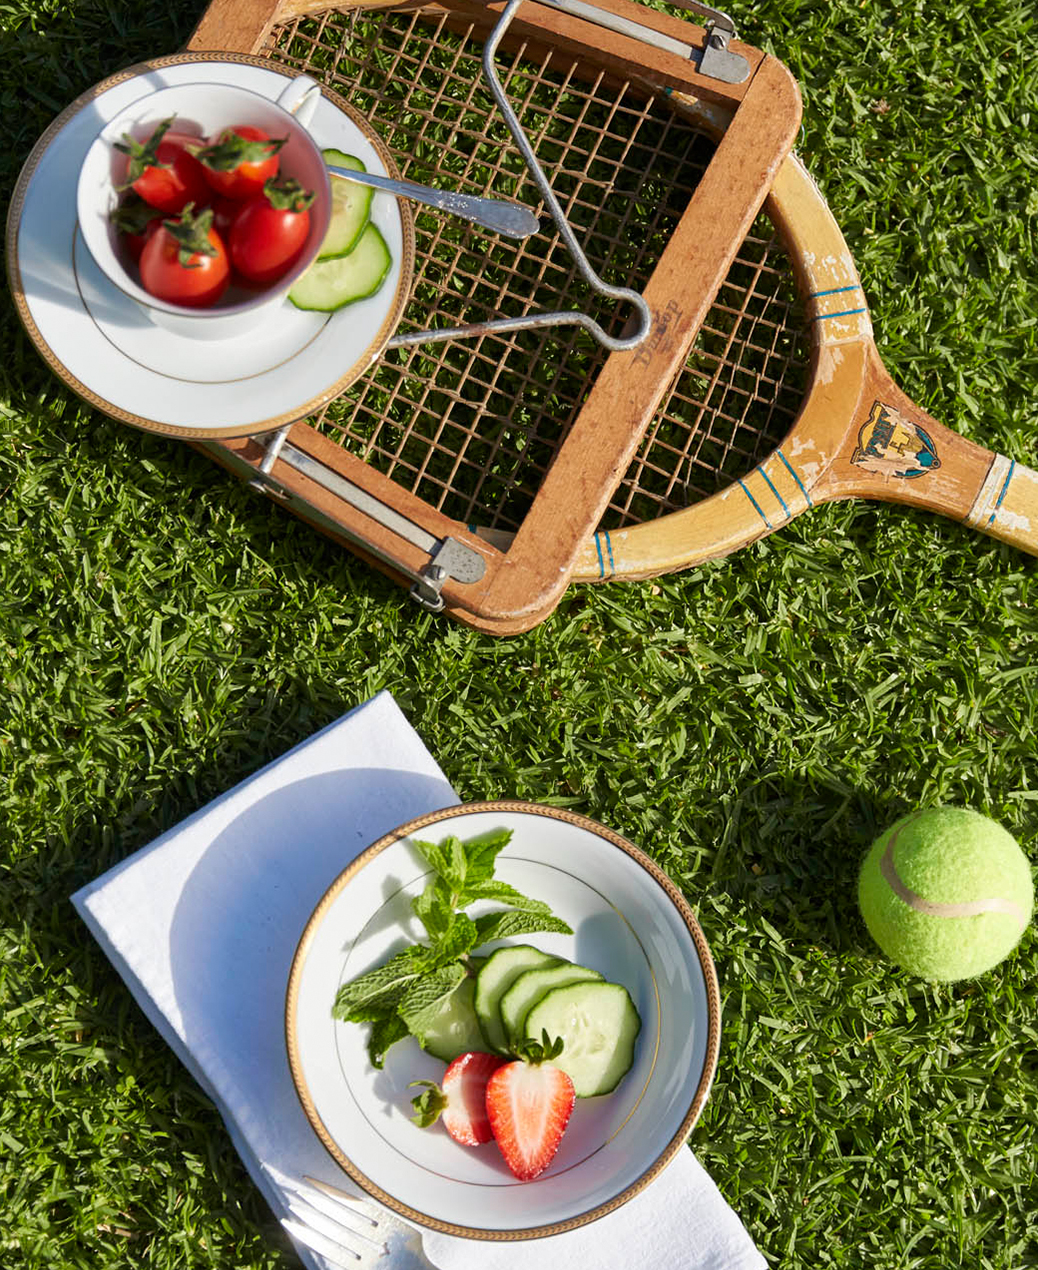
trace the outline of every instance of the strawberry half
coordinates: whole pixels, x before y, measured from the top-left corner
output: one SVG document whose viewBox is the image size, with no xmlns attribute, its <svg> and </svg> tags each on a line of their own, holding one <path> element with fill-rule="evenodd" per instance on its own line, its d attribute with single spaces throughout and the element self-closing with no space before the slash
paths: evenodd
<svg viewBox="0 0 1038 1270">
<path fill-rule="evenodd" d="M 486 1109 L 493 1135 L 510 1170 L 521 1180 L 531 1180 L 546 1169 L 555 1155 L 572 1112 L 575 1099 L 574 1087 L 570 1076 L 550 1061 L 562 1051 L 561 1038 L 552 1043 L 545 1033 L 542 1043 L 526 1041 L 521 1048 L 519 1058 L 500 1067 L 490 1076 L 486 1091 Z"/>
<path fill-rule="evenodd" d="M 486 1092 L 488 1081 L 494 1073 L 506 1060 L 497 1055 L 475 1051 L 465 1053 L 453 1060 L 446 1070 L 441 1086 L 429 1081 L 414 1081 L 411 1085 L 425 1085 L 427 1089 L 411 1101 L 417 1112 L 413 1118 L 421 1127 L 427 1127 L 440 1119 L 452 1138 L 464 1145 L 474 1146 L 491 1141 L 492 1135 L 486 1107 Z"/>
</svg>

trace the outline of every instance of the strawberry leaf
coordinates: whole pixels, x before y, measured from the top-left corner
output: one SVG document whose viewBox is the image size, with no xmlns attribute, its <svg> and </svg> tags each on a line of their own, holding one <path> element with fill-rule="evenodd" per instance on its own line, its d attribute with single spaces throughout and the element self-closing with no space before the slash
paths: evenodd
<svg viewBox="0 0 1038 1270">
<path fill-rule="evenodd" d="M 415 1114 L 412 1118 L 414 1122 L 424 1129 L 434 1124 L 443 1110 L 447 1105 L 447 1098 L 440 1087 L 434 1082 L 425 1080 L 411 1081 L 409 1087 L 420 1086 L 426 1086 L 423 1092 L 412 1099 L 412 1105 L 415 1109 Z"/>
<path fill-rule="evenodd" d="M 552 1039 L 545 1029 L 540 1041 L 529 1039 L 519 1042 L 514 1048 L 515 1056 L 532 1065 L 538 1065 L 545 1062 L 550 1063 L 562 1053 L 564 1045 L 563 1039 L 559 1037 Z"/>
</svg>

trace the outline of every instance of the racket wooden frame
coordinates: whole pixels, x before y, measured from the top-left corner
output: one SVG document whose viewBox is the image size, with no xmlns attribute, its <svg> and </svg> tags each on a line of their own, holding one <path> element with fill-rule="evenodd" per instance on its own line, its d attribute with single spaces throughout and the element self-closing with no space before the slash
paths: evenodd
<svg viewBox="0 0 1038 1270">
<path fill-rule="evenodd" d="M 851 252 L 824 197 L 802 162 L 793 153 L 783 161 L 763 209 L 778 230 L 793 266 L 812 335 L 810 382 L 799 415 L 784 442 L 750 472 L 722 490 L 682 510 L 618 530 L 597 533 L 586 542 L 574 566 L 571 581 L 636 580 L 676 571 L 730 554 L 775 531 L 815 505 L 850 498 L 879 500 L 909 505 L 949 517 L 1033 555 L 1038 554 L 1038 471 L 985 448 L 940 424 L 902 392 L 885 367 L 875 343 L 869 309 Z M 722 136 L 730 116 L 715 104 L 674 93 L 671 99 L 704 126 Z M 920 452 L 928 459 L 925 467 L 915 460 Z"/>
<path fill-rule="evenodd" d="M 645 79 L 725 107 L 730 121 L 703 178 L 676 227 L 643 292 L 654 318 L 648 337 L 638 349 L 608 355 L 515 536 L 497 545 L 428 505 L 303 421 L 292 425 L 287 445 L 365 492 L 393 515 L 404 517 L 439 543 L 454 542 L 478 556 L 484 573 L 477 581 L 442 580 L 438 594 L 448 612 L 469 625 L 501 635 L 532 628 L 553 610 L 565 590 L 580 550 L 595 530 L 669 383 L 681 368 L 738 247 L 753 222 L 798 130 L 802 105 L 796 81 L 776 58 L 733 40 L 729 48 L 746 59 L 750 71 L 744 82 L 731 85 L 698 73 L 690 60 L 529 0 L 517 14 L 507 40 L 565 50 L 587 66 L 589 77 L 607 71 L 611 79 Z M 291 465 L 268 455 L 266 441 L 243 438 L 192 442 L 241 478 L 255 481 L 263 468 L 266 486 L 296 514 L 408 585 L 428 572 L 429 554 Z M 324 0 L 212 0 L 189 41 L 188 51 L 258 55 L 277 23 L 327 10 Z M 599 6 L 699 49 L 706 47 L 706 29 L 626 0 L 595 0 Z M 361 8 L 421 8 L 491 29 L 504 4 L 453 0 L 427 5 L 376 3 Z"/>
</svg>

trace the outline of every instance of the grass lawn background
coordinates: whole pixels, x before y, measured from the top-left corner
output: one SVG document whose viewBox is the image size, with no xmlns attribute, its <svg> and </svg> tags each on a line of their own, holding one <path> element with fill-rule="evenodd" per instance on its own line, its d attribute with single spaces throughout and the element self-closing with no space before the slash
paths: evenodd
<svg viewBox="0 0 1038 1270">
<path fill-rule="evenodd" d="M 0 1259 L 5 1267 L 287 1267 L 295 1261 L 206 1100 L 147 1023 L 67 902 L 70 892 L 380 688 L 390 689 L 463 798 L 519 797 L 567 805 L 606 822 L 647 849 L 687 892 L 716 955 L 725 1006 L 718 1080 L 691 1143 L 771 1264 L 786 1267 L 1038 1267 L 1038 943 L 1030 931 L 1016 956 L 979 982 L 928 987 L 880 959 L 854 907 L 855 870 L 873 836 L 903 811 L 940 802 L 968 804 L 1000 819 L 1034 860 L 1038 842 L 1036 562 L 1011 549 L 924 514 L 869 504 L 823 507 L 734 558 L 652 583 L 572 590 L 550 621 L 524 636 L 497 641 L 419 612 L 401 591 L 178 443 L 137 433 L 85 408 L 42 364 L 4 297 L 0 373 L 0 862 Z M 742 38 L 775 51 L 797 74 L 806 100 L 799 151 L 821 184 L 858 260 L 885 360 L 908 394 L 953 429 L 1038 467 L 1038 91 L 1035 12 L 1026 3 L 862 5 L 767 1 L 734 13 Z M 11 0 L 0 7 L 3 213 L 23 160 L 52 117 L 89 85 L 131 62 L 180 48 L 202 8 L 143 0 Z"/>
</svg>

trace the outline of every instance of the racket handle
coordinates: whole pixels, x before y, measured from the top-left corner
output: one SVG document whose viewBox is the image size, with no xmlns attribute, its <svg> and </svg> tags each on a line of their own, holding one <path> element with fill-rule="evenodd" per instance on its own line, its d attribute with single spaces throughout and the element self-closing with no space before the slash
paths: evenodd
<svg viewBox="0 0 1038 1270">
<path fill-rule="evenodd" d="M 857 401 L 850 425 L 825 471 L 809 489 L 814 503 L 847 498 L 870 498 L 912 506 L 947 517 L 1033 555 L 1038 555 L 1038 472 L 986 448 L 939 423 L 918 406 L 893 382 L 870 338 L 861 342 L 860 351 L 864 355 L 856 390 Z M 840 350 L 845 364 L 853 357 L 850 344 Z"/>
<path fill-rule="evenodd" d="M 1038 472 L 997 453 L 964 523 L 986 534 L 1033 555 L 1038 555 Z"/>
</svg>

